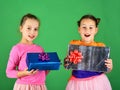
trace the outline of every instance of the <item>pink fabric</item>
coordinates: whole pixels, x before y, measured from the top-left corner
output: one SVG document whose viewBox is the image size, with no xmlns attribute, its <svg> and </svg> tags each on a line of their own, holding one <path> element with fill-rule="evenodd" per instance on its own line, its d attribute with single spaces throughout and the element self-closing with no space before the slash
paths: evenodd
<svg viewBox="0 0 120 90">
<path fill-rule="evenodd" d="M 27 69 L 26 60 L 26 54 L 29 52 L 42 52 L 44 51 L 42 47 L 39 46 L 34 44 L 30 45 L 20 44 L 16 44 L 18 45 L 13 46 L 12 50 L 11 50 L 7 66 L 6 71 L 6 73 L 7 77 L 12 78 L 17 78 L 17 72 L 25 69 L 26 67 Z M 18 78 L 16 82 L 20 84 L 36 84 L 40 85 L 41 84 L 45 84 L 46 74 L 46 72 L 44 71 L 40 71 L 34 75 L 27 76 L 19 78 Z M 18 69 L 17 71 L 16 69 L 16 65 Z"/>
<path fill-rule="evenodd" d="M 105 77 L 107 76 L 103 74 L 101 75 L 95 76 L 88 78 L 83 78 L 79 79 L 74 77 L 70 78 L 70 79 L 67 85 L 66 90 L 112 90 L 111 86 L 107 77 Z"/>
<path fill-rule="evenodd" d="M 28 85 L 20 84 L 16 84 L 15 83 L 14 88 L 13 90 L 47 90 L 46 85 L 30 85 L 26 84 Z"/>
</svg>

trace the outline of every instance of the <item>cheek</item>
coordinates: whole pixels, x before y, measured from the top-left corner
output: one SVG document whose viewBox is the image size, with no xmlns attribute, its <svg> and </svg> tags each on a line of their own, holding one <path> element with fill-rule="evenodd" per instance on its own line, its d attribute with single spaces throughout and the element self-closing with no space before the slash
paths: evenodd
<svg viewBox="0 0 120 90">
<path fill-rule="evenodd" d="M 81 35 L 84 35 L 84 32 L 83 31 L 79 31 L 80 36 Z"/>
<path fill-rule="evenodd" d="M 86 31 L 80 28 L 79 29 L 78 31 L 81 36 L 83 36 L 85 32 Z"/>
<path fill-rule="evenodd" d="M 29 32 L 27 31 L 22 32 L 26 35 L 27 34 L 29 34 Z"/>
<path fill-rule="evenodd" d="M 93 31 L 92 34 L 94 35 L 98 32 L 95 31 Z"/>
<path fill-rule="evenodd" d="M 35 36 L 38 36 L 38 32 L 34 33 L 37 35 Z"/>
</svg>

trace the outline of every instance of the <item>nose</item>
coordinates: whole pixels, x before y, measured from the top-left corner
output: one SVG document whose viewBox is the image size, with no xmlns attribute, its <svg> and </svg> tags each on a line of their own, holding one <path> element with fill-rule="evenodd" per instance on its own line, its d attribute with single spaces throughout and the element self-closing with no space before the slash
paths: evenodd
<svg viewBox="0 0 120 90">
<path fill-rule="evenodd" d="M 90 31 L 90 29 L 88 28 L 86 28 L 86 32 L 89 33 Z"/>
<path fill-rule="evenodd" d="M 35 33 L 34 29 L 32 29 L 30 33 L 33 34 Z"/>
</svg>

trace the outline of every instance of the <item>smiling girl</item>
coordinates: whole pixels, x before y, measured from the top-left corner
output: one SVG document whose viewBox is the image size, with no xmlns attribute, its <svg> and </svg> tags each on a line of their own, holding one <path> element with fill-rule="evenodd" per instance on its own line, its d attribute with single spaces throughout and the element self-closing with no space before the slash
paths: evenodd
<svg viewBox="0 0 120 90">
<path fill-rule="evenodd" d="M 74 70 L 73 69 L 72 74 L 69 80 L 67 85 L 66 90 L 112 90 L 111 87 L 110 83 L 108 79 L 105 74 L 106 73 L 101 72 L 97 72 L 85 71 L 78 70 Z M 81 37 L 81 40 L 73 40 L 69 43 L 72 44 L 77 45 L 90 46 L 94 46 L 105 47 L 105 44 L 103 43 L 94 41 L 94 38 L 98 31 L 98 26 L 100 19 L 97 18 L 92 15 L 84 15 L 78 22 L 78 31 Z M 107 59 L 106 61 L 105 59 L 105 63 L 106 67 L 109 69 L 109 73 L 112 69 L 112 61 L 111 59 Z M 65 62 L 69 59 L 67 58 L 69 57 L 65 58 Z M 65 66 L 67 66 L 66 64 Z"/>
<path fill-rule="evenodd" d="M 32 52 L 44 52 L 43 48 L 40 46 L 33 43 L 34 39 L 36 39 L 36 38 L 38 35 L 40 23 L 39 19 L 34 15 L 30 14 L 27 14 L 23 16 L 20 23 L 20 31 L 22 35 L 22 37 L 19 43 L 13 46 L 11 50 L 7 66 L 6 71 L 6 73 L 7 77 L 12 78 L 17 78 L 16 83 L 15 81 L 14 89 L 12 90 L 47 90 L 45 83 L 46 77 L 46 73 L 47 75 L 48 71 L 40 70 L 42 71 L 34 70 L 28 71 L 27 68 L 26 61 L 26 57 L 27 53 Z"/>
</svg>

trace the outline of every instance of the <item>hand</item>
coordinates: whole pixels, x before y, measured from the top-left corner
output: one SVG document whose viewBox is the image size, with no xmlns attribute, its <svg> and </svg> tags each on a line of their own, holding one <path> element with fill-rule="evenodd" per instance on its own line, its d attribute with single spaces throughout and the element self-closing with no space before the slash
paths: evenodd
<svg viewBox="0 0 120 90">
<path fill-rule="evenodd" d="M 28 71 L 28 68 L 27 68 L 25 69 L 23 70 L 25 71 L 19 71 L 17 74 L 18 77 L 21 77 L 29 75 L 33 75 L 37 73 L 38 71 L 39 70 L 34 70 Z"/>
<path fill-rule="evenodd" d="M 68 61 L 69 63 L 69 57 L 67 56 L 64 60 L 64 65 L 65 67 L 69 65 Z"/>
<path fill-rule="evenodd" d="M 28 75 L 33 75 L 37 73 L 39 71 L 37 70 L 32 69 L 31 71 L 25 70 L 27 76 Z"/>
<path fill-rule="evenodd" d="M 70 66 L 69 65 L 71 64 L 69 60 L 69 59 L 68 55 L 64 60 L 64 65 L 65 69 L 70 69 Z"/>
<path fill-rule="evenodd" d="M 107 59 L 106 61 L 105 59 L 105 63 L 106 67 L 109 69 L 109 73 L 113 68 L 113 66 L 112 59 Z"/>
</svg>

